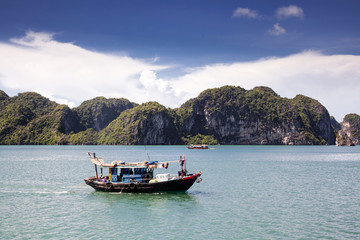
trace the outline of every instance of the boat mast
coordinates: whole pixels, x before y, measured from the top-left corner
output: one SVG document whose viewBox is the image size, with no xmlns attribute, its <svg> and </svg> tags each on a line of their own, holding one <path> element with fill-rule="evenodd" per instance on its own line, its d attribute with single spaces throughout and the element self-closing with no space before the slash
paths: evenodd
<svg viewBox="0 0 360 240">
<path fill-rule="evenodd" d="M 88 152 L 88 154 L 91 160 L 91 158 L 96 158 L 96 154 L 94 153 Z M 96 178 L 98 178 L 98 175 L 97 166 L 94 162 L 95 171 L 96 175 Z"/>
<path fill-rule="evenodd" d="M 185 168 L 185 175 L 186 173 L 186 164 L 185 155 L 183 155 L 183 157 Z"/>
<path fill-rule="evenodd" d="M 95 168 L 96 176 L 97 179 L 98 177 L 98 173 L 96 164 L 94 164 Z"/>
<path fill-rule="evenodd" d="M 184 176 L 184 171 L 186 176 L 186 164 L 185 155 L 181 156 L 180 154 L 180 158 L 181 172 L 181 176 Z"/>
</svg>

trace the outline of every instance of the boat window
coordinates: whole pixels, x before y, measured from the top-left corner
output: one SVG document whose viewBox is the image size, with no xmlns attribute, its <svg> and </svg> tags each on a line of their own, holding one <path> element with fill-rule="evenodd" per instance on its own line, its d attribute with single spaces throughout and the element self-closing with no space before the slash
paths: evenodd
<svg viewBox="0 0 360 240">
<path fill-rule="evenodd" d="M 135 174 L 141 174 L 145 173 L 145 169 L 143 168 L 135 168 Z"/>
<path fill-rule="evenodd" d="M 117 168 L 111 168 L 111 174 L 113 175 L 117 175 L 117 171 L 118 173 Z"/>
</svg>

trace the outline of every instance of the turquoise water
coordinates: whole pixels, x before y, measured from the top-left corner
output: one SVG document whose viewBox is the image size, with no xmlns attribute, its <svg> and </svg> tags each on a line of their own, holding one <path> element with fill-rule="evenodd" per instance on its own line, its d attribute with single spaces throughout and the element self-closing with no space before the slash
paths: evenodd
<svg viewBox="0 0 360 240">
<path fill-rule="evenodd" d="M 360 146 L 352 147 L 318 146 L 217 146 L 210 150 L 188 150 L 183 146 L 147 146 L 145 151 L 145 146 L 0 146 L 0 217 L 0 239 L 195 239 L 360 239 Z M 176 160 L 181 153 L 187 157 L 187 170 L 201 170 L 203 174 L 201 184 L 195 183 L 187 193 L 157 194 L 116 194 L 96 192 L 84 183 L 83 178 L 94 175 L 94 167 L 88 159 L 87 151 L 94 151 L 108 162 L 117 159 L 128 161 L 147 161 L 146 149 L 152 160 L 165 161 Z M 169 170 L 175 173 L 179 167 L 175 164 Z"/>
</svg>

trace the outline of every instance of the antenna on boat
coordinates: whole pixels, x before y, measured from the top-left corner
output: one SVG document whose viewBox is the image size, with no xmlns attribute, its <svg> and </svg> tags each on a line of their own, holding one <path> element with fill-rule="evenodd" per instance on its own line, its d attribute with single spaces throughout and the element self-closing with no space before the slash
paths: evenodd
<svg viewBox="0 0 360 240">
<path fill-rule="evenodd" d="M 145 144 L 144 147 L 145 145 L 145 148 L 149 162 L 151 162 L 147 149 Z"/>
</svg>

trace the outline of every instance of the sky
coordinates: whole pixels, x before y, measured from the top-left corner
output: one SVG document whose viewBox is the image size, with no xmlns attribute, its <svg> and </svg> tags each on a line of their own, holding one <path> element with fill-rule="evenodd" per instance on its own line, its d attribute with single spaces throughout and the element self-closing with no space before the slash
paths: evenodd
<svg viewBox="0 0 360 240">
<path fill-rule="evenodd" d="M 267 86 L 283 97 L 292 98 L 300 94 L 316 99 L 326 107 L 331 115 L 340 122 L 347 113 L 360 113 L 360 1 L 356 0 L 215 0 L 108 0 L 104 1 L 94 0 L 0 0 L 0 89 L 12 96 L 22 92 L 35 91 L 52 100 L 75 108 L 84 101 L 100 96 L 111 98 L 125 98 L 137 103 L 156 101 L 167 107 L 176 108 L 189 99 L 197 96 L 204 90 L 228 85 L 239 86 L 248 90 L 258 86 Z"/>
</svg>

